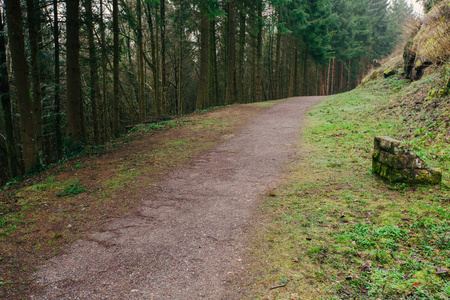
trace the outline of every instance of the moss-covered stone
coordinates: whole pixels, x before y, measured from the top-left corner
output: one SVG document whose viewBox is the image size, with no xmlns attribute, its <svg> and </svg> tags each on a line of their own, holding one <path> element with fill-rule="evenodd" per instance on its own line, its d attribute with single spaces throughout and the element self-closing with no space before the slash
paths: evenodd
<svg viewBox="0 0 450 300">
<path fill-rule="evenodd" d="M 397 72 L 393 67 L 391 67 L 389 68 L 383 72 L 384 79 L 385 78 L 387 78 L 398 73 Z"/>
<path fill-rule="evenodd" d="M 388 137 L 379 136 L 374 138 L 374 151 L 372 154 L 372 165 L 374 173 L 386 180 L 393 183 L 402 182 L 415 184 L 422 183 L 433 185 L 440 184 L 442 177 L 441 171 L 438 169 L 429 168 L 425 162 L 402 142 Z"/>
<path fill-rule="evenodd" d="M 380 77 L 380 75 L 379 71 L 373 71 L 372 73 L 364 78 L 361 83 L 361 87 L 364 87 L 368 82 L 376 80 Z"/>
</svg>

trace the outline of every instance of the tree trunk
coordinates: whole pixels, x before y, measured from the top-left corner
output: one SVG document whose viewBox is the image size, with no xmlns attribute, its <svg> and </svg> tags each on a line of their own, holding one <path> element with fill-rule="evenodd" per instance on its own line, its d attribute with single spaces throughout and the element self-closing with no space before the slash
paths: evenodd
<svg viewBox="0 0 450 300">
<path fill-rule="evenodd" d="M 105 29 L 105 24 L 103 19 L 104 15 L 103 6 L 103 1 L 100 1 L 100 39 L 102 51 L 102 54 L 101 58 L 102 62 L 102 98 L 101 113 L 102 131 L 101 129 L 102 135 L 101 133 L 102 143 L 109 139 L 109 116 L 108 112 L 109 110 L 109 106 L 107 94 L 107 61 Z"/>
<path fill-rule="evenodd" d="M 302 95 L 305 96 L 308 94 L 307 88 L 308 84 L 307 79 L 307 68 L 308 70 L 307 61 L 308 52 L 309 50 L 308 45 L 305 45 L 303 61 L 303 82 L 302 91 Z"/>
<path fill-rule="evenodd" d="M 168 105 L 166 97 L 167 97 L 167 88 L 166 59 L 166 40 L 165 33 L 166 35 L 165 12 L 165 0 L 160 0 L 160 7 L 161 29 L 161 99 L 163 107 L 163 113 L 167 113 L 168 111 Z"/>
<path fill-rule="evenodd" d="M 351 59 L 349 59 L 348 64 L 348 71 L 347 86 L 347 90 L 348 92 L 351 88 Z"/>
<path fill-rule="evenodd" d="M 118 11 L 119 9 L 118 4 L 118 0 L 113 0 L 113 61 L 113 128 L 112 132 L 115 137 L 119 134 L 119 53 L 119 26 Z"/>
<path fill-rule="evenodd" d="M 258 16 L 257 21 L 258 27 L 257 42 L 257 46 L 256 69 L 256 101 L 259 102 L 263 100 L 262 97 L 262 48 L 263 40 L 262 42 L 263 26 L 263 18 L 262 14 L 263 8 L 263 2 L 264 1 L 260 0 L 258 2 Z"/>
<path fill-rule="evenodd" d="M 60 160 L 62 157 L 63 144 L 62 144 L 61 121 L 60 95 L 60 48 L 59 39 L 58 0 L 53 0 L 54 26 L 54 87 L 55 91 L 54 100 L 55 124 L 56 154 L 56 161 Z"/>
<path fill-rule="evenodd" d="M 293 43 L 294 43 L 292 59 L 291 68 L 290 82 L 289 89 L 289 97 L 293 97 L 294 95 L 295 88 L 297 76 L 297 41 L 295 37 L 294 36 Z"/>
<path fill-rule="evenodd" d="M 34 111 L 29 92 L 30 86 L 28 79 L 28 67 L 25 54 L 25 50 L 20 2 L 16 0 L 5 0 L 5 4 L 8 29 L 8 34 L 15 81 L 17 101 L 20 115 L 20 129 L 21 141 L 23 149 L 23 158 L 25 170 L 32 168 L 37 164 L 37 154 L 35 146 L 35 136 Z"/>
<path fill-rule="evenodd" d="M 226 104 L 233 104 L 236 100 L 236 96 L 234 92 L 236 90 L 235 85 L 235 24 L 235 0 L 229 0 L 228 5 L 228 19 L 227 34 L 228 38 L 227 57 L 227 76 L 226 99 Z"/>
<path fill-rule="evenodd" d="M 329 61 L 328 67 L 327 80 L 327 88 L 326 95 L 330 95 L 331 87 L 331 69 L 332 61 Z"/>
<path fill-rule="evenodd" d="M 239 17 L 240 15 L 239 34 L 239 54 L 237 66 L 238 68 L 238 83 L 237 81 L 238 89 L 238 103 L 244 103 L 244 91 L 245 87 L 244 78 L 244 68 L 245 46 L 246 28 L 246 24 L 245 1 L 237 1 L 240 5 L 240 12 Z"/>
<path fill-rule="evenodd" d="M 159 71 L 158 52 L 159 50 L 157 44 L 157 34 L 155 34 L 155 29 L 153 24 L 151 4 L 150 1 L 147 1 L 147 18 L 148 24 L 150 31 L 151 38 L 152 66 L 153 79 L 154 89 L 154 112 L 157 119 L 161 114 L 161 106 L 159 88 Z"/>
<path fill-rule="evenodd" d="M 38 37 L 39 17 L 39 2 L 35 0 L 26 0 L 27 10 L 29 38 L 31 65 L 31 77 L 32 97 L 34 113 L 35 133 L 35 145 L 38 156 L 39 162 L 43 164 L 43 142 L 42 129 L 43 125 L 42 114 L 42 95 L 40 78 L 39 55 Z"/>
<path fill-rule="evenodd" d="M 86 20 L 87 32 L 88 36 L 89 54 L 90 81 L 90 95 L 92 115 L 93 122 L 94 140 L 94 144 L 97 145 L 99 144 L 99 134 L 98 123 L 99 125 L 98 110 L 99 80 L 98 76 L 97 65 L 96 50 L 94 40 L 94 28 L 93 19 L 92 4 L 92 0 L 85 0 Z"/>
<path fill-rule="evenodd" d="M 177 94 L 178 92 L 177 101 L 178 101 L 177 106 L 177 114 L 182 116 L 183 112 L 183 96 L 182 91 L 183 91 L 182 87 L 183 79 L 183 46 L 183 21 L 182 17 L 183 13 L 182 8 L 183 10 L 183 0 L 179 0 L 179 62 L 178 83 L 178 87 Z"/>
<path fill-rule="evenodd" d="M 202 2 L 201 15 L 200 42 L 200 64 L 199 85 L 196 104 L 196 109 L 201 109 L 205 108 L 207 104 L 208 86 L 208 76 L 209 66 L 208 62 L 209 52 L 208 45 L 209 47 L 209 23 L 208 16 L 206 10 L 206 0 L 203 0 Z"/>
<path fill-rule="evenodd" d="M 281 55 L 281 38 L 282 36 L 280 28 L 278 28 L 276 40 L 276 51 L 275 66 L 274 93 L 274 99 L 280 99 L 280 75 Z M 279 23 L 281 23 L 281 16 L 279 11 L 278 22 Z"/>
<path fill-rule="evenodd" d="M 331 94 L 335 94 L 335 67 L 336 63 L 335 65 L 336 60 L 337 59 L 333 58 L 332 65 L 331 83 Z"/>
<path fill-rule="evenodd" d="M 146 113 L 145 92 L 144 87 L 145 89 L 144 72 L 144 68 L 143 55 L 144 57 L 143 49 L 143 45 L 142 22 L 142 15 L 141 0 L 137 0 L 137 10 L 138 24 L 137 33 L 138 55 L 138 70 L 139 92 L 139 122 L 144 123 L 146 119 Z"/>
<path fill-rule="evenodd" d="M 15 146 L 16 144 L 14 134 L 12 111 L 11 101 L 10 98 L 9 79 L 7 67 L 6 52 L 6 46 L 5 37 L 2 33 L 0 36 L 0 93 L 2 113 L 3 113 L 2 117 L 5 133 L 5 140 L 9 174 L 8 175 L 8 179 L 11 179 L 17 176 L 17 168 L 16 151 Z M 2 19 L 2 14 L 0 14 L 0 32 L 3 32 L 4 28 L 4 23 Z"/>
<path fill-rule="evenodd" d="M 80 151 L 83 145 L 83 140 L 81 91 L 81 81 L 80 72 L 79 51 L 80 47 L 79 32 L 79 21 L 78 17 L 79 13 L 79 0 L 66 0 L 66 12 L 67 42 L 66 46 L 67 52 L 67 62 L 66 66 L 67 82 L 67 103 L 66 107 L 67 127 L 66 133 L 67 141 L 67 146 L 69 151 Z"/>
<path fill-rule="evenodd" d="M 209 82 L 210 82 L 209 90 L 210 100 L 212 105 L 220 105 L 219 101 L 218 78 L 218 72 L 216 48 L 216 23 L 215 19 L 211 19 L 210 22 L 210 58 L 209 56 L 210 62 L 210 78 Z"/>
</svg>

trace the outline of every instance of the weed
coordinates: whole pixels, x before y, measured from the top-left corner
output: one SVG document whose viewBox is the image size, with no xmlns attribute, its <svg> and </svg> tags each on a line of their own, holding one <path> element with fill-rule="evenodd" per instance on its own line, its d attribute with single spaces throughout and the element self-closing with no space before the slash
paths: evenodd
<svg viewBox="0 0 450 300">
<path fill-rule="evenodd" d="M 59 193 L 55 193 L 58 197 L 71 196 L 77 195 L 86 191 L 85 188 L 79 187 L 78 186 L 79 182 L 77 180 L 65 187 L 63 191 Z"/>
</svg>

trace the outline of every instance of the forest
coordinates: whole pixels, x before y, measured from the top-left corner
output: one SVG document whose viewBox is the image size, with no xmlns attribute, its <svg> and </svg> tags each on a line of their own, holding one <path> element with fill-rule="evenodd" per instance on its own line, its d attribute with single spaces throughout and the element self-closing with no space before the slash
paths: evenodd
<svg viewBox="0 0 450 300">
<path fill-rule="evenodd" d="M 264 101 L 302 95 L 330 95 L 350 90 L 357 86 L 372 66 L 372 62 L 391 53 L 402 38 L 402 22 L 415 17 L 412 7 L 404 0 L 172 0 L 110 0 L 106 1 L 90 0 L 4 0 L 1 9 L 0 63 L 1 67 L 0 181 L 2 185 L 16 177 L 39 170 L 66 157 L 76 155 L 87 146 L 99 146 L 124 133 L 127 126 L 148 122 L 155 122 L 209 107 Z"/>
</svg>

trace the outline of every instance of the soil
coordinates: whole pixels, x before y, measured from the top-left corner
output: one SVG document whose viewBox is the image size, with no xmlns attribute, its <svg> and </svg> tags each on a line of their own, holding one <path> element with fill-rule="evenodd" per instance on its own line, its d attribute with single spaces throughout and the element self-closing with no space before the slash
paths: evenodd
<svg viewBox="0 0 450 300">
<path fill-rule="evenodd" d="M 322 97 L 304 97 L 289 99 L 266 110 L 235 136 L 227 136 L 223 143 L 211 150 L 190 160 L 183 166 L 174 170 L 159 182 L 157 188 L 151 187 L 132 191 L 133 195 L 140 198 L 141 202 L 133 212 L 106 222 L 101 229 L 90 232 L 85 239 L 80 239 L 66 248 L 63 253 L 48 260 L 35 275 L 36 291 L 32 299 L 232 299 L 238 297 L 228 282 L 246 266 L 242 260 L 246 246 L 246 228 L 252 226 L 249 222 L 256 206 L 260 203 L 260 196 L 280 184 L 285 164 L 293 153 L 291 145 L 296 142 L 305 113 L 309 107 L 319 102 Z M 120 194 L 121 189 L 114 198 L 128 197 L 130 191 Z"/>
</svg>

